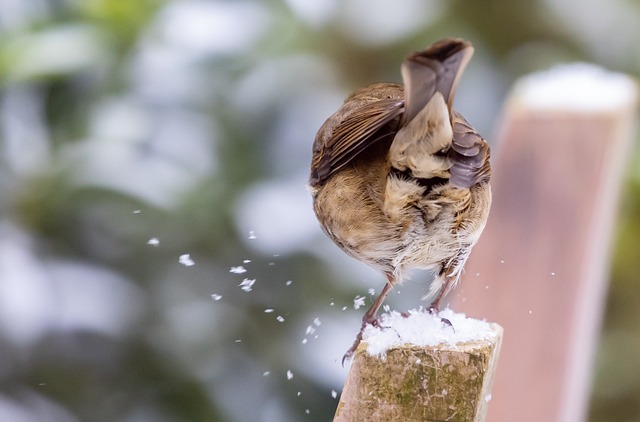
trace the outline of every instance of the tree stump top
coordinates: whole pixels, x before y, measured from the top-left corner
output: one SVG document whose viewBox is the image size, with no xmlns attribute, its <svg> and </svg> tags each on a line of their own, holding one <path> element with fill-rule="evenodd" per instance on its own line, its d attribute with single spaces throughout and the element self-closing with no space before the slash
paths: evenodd
<svg viewBox="0 0 640 422">
<path fill-rule="evenodd" d="M 446 309 L 437 316 L 422 312 L 412 312 L 407 318 L 397 313 L 383 315 L 377 327 L 368 327 L 363 335 L 364 340 L 356 351 L 351 369 L 340 400 L 334 421 L 388 421 L 393 420 L 410 421 L 456 421 L 463 422 L 482 421 L 491 398 L 490 389 L 502 337 L 502 329 L 499 325 L 469 318 Z M 441 318 L 446 318 L 452 325 L 445 324 Z"/>
</svg>

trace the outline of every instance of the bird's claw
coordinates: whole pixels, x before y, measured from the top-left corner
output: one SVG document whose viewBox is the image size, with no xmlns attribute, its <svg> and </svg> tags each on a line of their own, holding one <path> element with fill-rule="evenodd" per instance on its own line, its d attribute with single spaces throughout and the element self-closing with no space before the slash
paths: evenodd
<svg viewBox="0 0 640 422">
<path fill-rule="evenodd" d="M 344 367 L 346 361 L 350 360 L 353 356 L 355 352 L 362 340 L 363 332 L 365 326 L 364 322 L 363 325 L 361 329 L 358 333 L 354 342 L 344 355 L 342 359 L 342 366 Z"/>
<path fill-rule="evenodd" d="M 432 306 L 428 308 L 428 312 L 433 315 L 440 319 L 440 320 L 445 327 L 450 327 L 453 331 L 455 334 L 455 329 L 453 325 L 449 319 L 442 317 L 438 316 L 439 311 L 437 308 Z"/>
<path fill-rule="evenodd" d="M 342 366 L 344 367 L 346 361 L 350 360 L 353 356 L 358 347 L 361 342 L 363 337 L 363 333 L 367 325 L 370 325 L 375 327 L 379 327 L 379 321 L 377 318 L 369 319 L 365 318 L 362 323 L 361 327 L 351 347 L 347 351 L 344 355 L 342 359 Z"/>
</svg>

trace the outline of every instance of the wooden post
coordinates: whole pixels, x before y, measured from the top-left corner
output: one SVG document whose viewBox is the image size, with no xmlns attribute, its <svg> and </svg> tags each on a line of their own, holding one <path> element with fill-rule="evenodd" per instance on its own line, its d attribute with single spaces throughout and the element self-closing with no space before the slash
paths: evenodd
<svg viewBox="0 0 640 422">
<path fill-rule="evenodd" d="M 611 74 L 582 65 L 526 79 L 517 85 L 506 105 L 503 123 L 493 161 L 493 207 L 485 232 L 473 252 L 451 306 L 468 314 L 500 323 L 507 333 L 501 352 L 501 368 L 496 378 L 488 421 L 493 422 L 577 422 L 585 420 L 594 352 L 604 305 L 609 256 L 614 220 L 627 152 L 633 133 L 637 94 L 634 82 L 623 75 Z"/>
<path fill-rule="evenodd" d="M 408 318 L 423 318 L 435 320 L 434 324 L 418 322 L 413 329 L 404 330 L 400 325 L 412 321 L 391 322 L 383 317 L 381 328 L 371 328 L 358 348 L 335 415 L 334 422 L 360 421 L 377 422 L 397 421 L 410 422 L 436 421 L 483 422 L 487 407 L 491 399 L 491 387 L 502 338 L 502 327 L 473 319 L 468 335 L 464 333 L 466 322 L 460 322 L 460 314 L 456 314 L 458 319 L 451 318 L 452 313 L 446 316 L 456 328 L 455 332 L 439 320 L 423 312 L 423 315 L 413 315 Z M 385 351 L 372 351 L 370 346 L 383 336 L 390 336 L 395 343 Z M 437 343 L 425 346 L 420 339 L 416 344 L 405 343 L 408 338 L 420 331 L 433 338 L 426 342 Z"/>
</svg>

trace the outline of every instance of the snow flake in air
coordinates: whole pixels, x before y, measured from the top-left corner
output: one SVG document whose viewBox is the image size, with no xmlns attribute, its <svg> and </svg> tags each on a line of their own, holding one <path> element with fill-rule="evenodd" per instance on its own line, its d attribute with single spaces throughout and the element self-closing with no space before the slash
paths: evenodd
<svg viewBox="0 0 640 422">
<path fill-rule="evenodd" d="M 195 265 L 195 262 L 191 259 L 190 254 L 181 254 L 179 258 L 179 263 L 185 266 L 191 266 Z"/>
</svg>

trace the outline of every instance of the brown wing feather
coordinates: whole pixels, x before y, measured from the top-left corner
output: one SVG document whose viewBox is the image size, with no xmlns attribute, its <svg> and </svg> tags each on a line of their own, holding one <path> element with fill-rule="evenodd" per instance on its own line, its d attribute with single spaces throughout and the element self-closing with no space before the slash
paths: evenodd
<svg viewBox="0 0 640 422">
<path fill-rule="evenodd" d="M 490 149 L 488 143 L 471 126 L 460 113 L 453 111 L 453 137 L 452 146 L 448 154 L 453 163 L 450 172 L 451 176 L 449 181 L 452 186 L 462 188 L 469 188 L 478 183 L 488 181 L 491 175 L 490 158 Z"/>
<path fill-rule="evenodd" d="M 412 121 L 433 97 L 436 92 L 440 92 L 446 101 L 453 130 L 453 138 L 446 156 L 452 161 L 450 182 L 453 187 L 467 188 L 489 179 L 491 172 L 489 161 L 490 152 L 488 144 L 466 121 L 462 116 L 452 110 L 452 103 L 459 80 L 467 63 L 473 54 L 473 46 L 464 40 L 448 38 L 437 42 L 425 50 L 411 54 L 404 61 L 402 67 L 404 86 L 395 84 L 375 84 L 357 91 L 349 97 L 336 113 L 327 119 L 316 135 L 313 148 L 310 183 L 313 187 L 321 185 L 336 172 L 348 164 L 360 153 L 379 140 L 396 135 L 398 129 Z"/>
<path fill-rule="evenodd" d="M 386 137 L 395 135 L 397 125 L 392 122 L 402 114 L 404 107 L 402 87 L 394 84 L 385 84 L 384 89 L 387 93 L 385 98 L 368 97 L 360 96 L 356 93 L 348 98 L 340 109 L 324 123 L 318 132 L 314 143 L 311 169 L 310 186 L 316 186 L 322 184 L 332 175 L 347 164 L 360 153 L 374 143 Z"/>
</svg>

